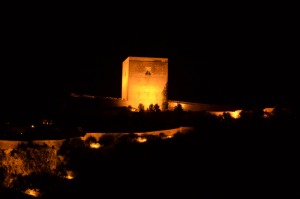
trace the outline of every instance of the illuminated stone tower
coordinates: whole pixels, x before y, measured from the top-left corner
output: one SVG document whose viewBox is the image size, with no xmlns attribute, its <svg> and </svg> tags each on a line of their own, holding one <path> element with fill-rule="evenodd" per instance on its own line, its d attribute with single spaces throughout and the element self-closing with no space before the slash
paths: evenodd
<svg viewBox="0 0 300 199">
<path fill-rule="evenodd" d="M 133 108 L 137 108 L 140 103 L 144 105 L 146 110 L 150 104 L 158 104 L 161 110 L 167 110 L 167 95 L 168 73 L 168 58 L 135 57 L 128 57 L 123 61 L 122 66 L 122 99 L 127 100 L 127 104 L 133 107 Z"/>
</svg>

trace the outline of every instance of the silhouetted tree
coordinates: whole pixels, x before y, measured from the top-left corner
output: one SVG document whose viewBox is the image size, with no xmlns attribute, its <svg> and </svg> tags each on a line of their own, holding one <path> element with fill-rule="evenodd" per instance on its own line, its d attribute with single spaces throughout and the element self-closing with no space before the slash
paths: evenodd
<svg viewBox="0 0 300 199">
<path fill-rule="evenodd" d="M 158 104 L 155 104 L 154 107 L 154 111 L 157 112 L 161 112 L 160 108 Z"/>
<path fill-rule="evenodd" d="M 165 110 L 163 111 L 168 110 L 168 102 L 163 102 L 162 106 L 162 110 Z"/>
<path fill-rule="evenodd" d="M 174 111 L 177 112 L 183 112 L 183 109 L 181 104 L 179 103 L 174 107 Z"/>
<path fill-rule="evenodd" d="M 130 105 L 128 105 L 127 109 L 130 111 L 134 110 L 132 109 L 134 108 Z"/>
<path fill-rule="evenodd" d="M 72 169 L 78 170 L 85 158 L 85 149 L 88 149 L 85 145 L 84 141 L 79 138 L 72 138 L 64 141 L 57 154 L 63 157 L 65 161 L 67 170 L 68 169 Z"/>
<path fill-rule="evenodd" d="M 86 147 L 90 146 L 90 144 L 95 143 L 97 143 L 97 139 L 93 136 L 88 136 L 90 137 L 87 137 L 85 141 L 84 141 L 86 146 L 88 146 Z"/>
<path fill-rule="evenodd" d="M 145 112 L 145 108 L 143 104 L 141 102 L 138 106 L 138 111 L 141 112 Z"/>
<path fill-rule="evenodd" d="M 223 121 L 227 122 L 231 122 L 233 119 L 233 118 L 229 112 L 223 112 L 223 113 L 222 117 Z"/>
<path fill-rule="evenodd" d="M 155 109 L 153 104 L 150 104 L 147 110 L 147 111 L 151 112 L 155 112 Z"/>
<path fill-rule="evenodd" d="M 107 147 L 113 145 L 116 139 L 116 136 L 115 136 L 111 134 L 106 134 L 102 136 L 99 138 L 99 143 L 105 147 Z"/>
</svg>

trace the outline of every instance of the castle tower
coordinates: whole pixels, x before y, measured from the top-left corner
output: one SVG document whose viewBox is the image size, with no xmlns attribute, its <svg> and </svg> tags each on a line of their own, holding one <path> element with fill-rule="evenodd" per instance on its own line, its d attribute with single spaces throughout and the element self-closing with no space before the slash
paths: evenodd
<svg viewBox="0 0 300 199">
<path fill-rule="evenodd" d="M 122 66 L 122 99 L 127 100 L 127 104 L 133 107 L 133 108 L 137 108 L 140 103 L 144 105 L 146 110 L 150 104 L 158 104 L 161 110 L 167 110 L 167 95 L 168 73 L 168 58 L 135 57 L 128 57 L 123 61 Z"/>
</svg>

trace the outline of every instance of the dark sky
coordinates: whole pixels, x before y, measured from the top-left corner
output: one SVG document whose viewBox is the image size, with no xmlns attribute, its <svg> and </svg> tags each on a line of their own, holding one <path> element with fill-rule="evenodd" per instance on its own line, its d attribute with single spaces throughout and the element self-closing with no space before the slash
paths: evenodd
<svg viewBox="0 0 300 199">
<path fill-rule="evenodd" d="M 210 103 L 235 103 L 246 104 L 273 103 L 279 101 L 295 101 L 296 86 L 298 61 L 295 60 L 297 46 L 296 35 L 296 28 L 288 17 L 262 15 L 254 17 L 253 13 L 243 15 L 221 16 L 215 16 L 211 13 L 194 16 L 185 16 L 179 15 L 175 17 L 166 15 L 162 18 L 138 18 L 144 11 L 140 11 L 136 16 L 130 18 L 119 16 L 116 21 L 111 18 L 106 20 L 95 14 L 92 18 L 72 17 L 64 17 L 56 20 L 34 17 L 27 19 L 17 18 L 13 23 L 9 23 L 3 31 L 2 40 L 2 58 L 1 77 L 2 103 L 3 107 L 22 106 L 33 106 L 49 104 L 54 100 L 71 92 L 103 96 L 121 97 L 121 80 L 122 62 L 129 56 L 165 57 L 169 59 L 169 98 L 175 100 L 184 100 Z"/>
</svg>

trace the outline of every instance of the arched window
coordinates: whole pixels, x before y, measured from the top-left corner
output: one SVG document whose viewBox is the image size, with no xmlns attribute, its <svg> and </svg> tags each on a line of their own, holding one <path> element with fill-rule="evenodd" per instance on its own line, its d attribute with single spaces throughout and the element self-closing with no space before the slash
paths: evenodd
<svg viewBox="0 0 300 199">
<path fill-rule="evenodd" d="M 151 67 L 145 67 L 146 71 L 145 75 L 151 75 Z"/>
</svg>

